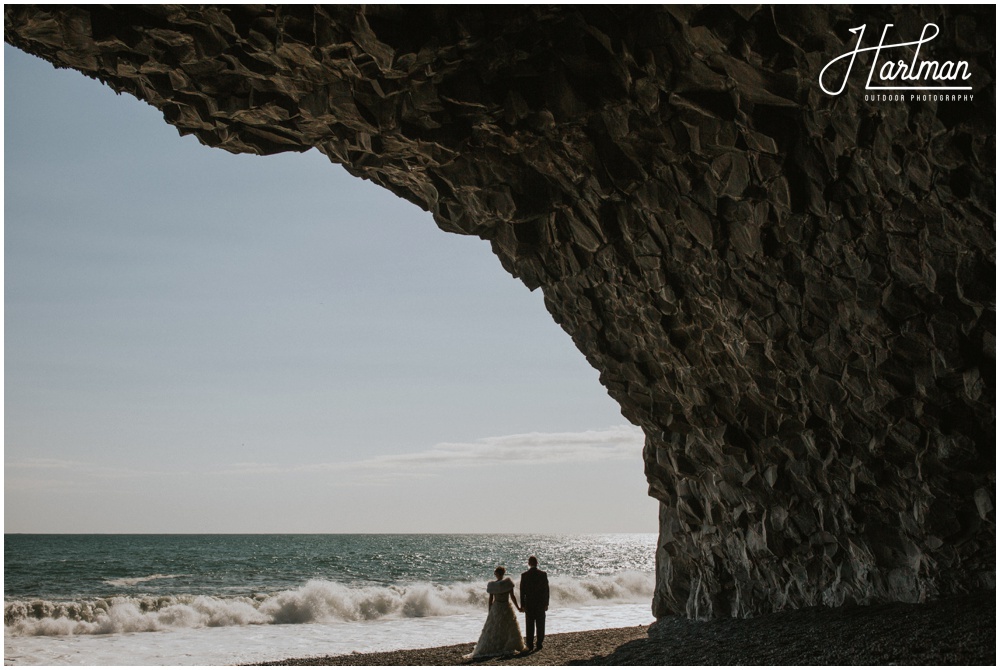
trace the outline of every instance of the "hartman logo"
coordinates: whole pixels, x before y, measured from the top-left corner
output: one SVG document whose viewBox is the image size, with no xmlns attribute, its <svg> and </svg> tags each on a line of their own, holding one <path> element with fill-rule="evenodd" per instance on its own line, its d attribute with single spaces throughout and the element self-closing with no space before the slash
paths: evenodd
<svg viewBox="0 0 1000 670">
<path fill-rule="evenodd" d="M 865 85 L 865 100 L 917 100 L 972 101 L 969 65 L 967 61 L 940 61 L 921 58 L 921 49 L 936 39 L 941 30 L 935 23 L 926 23 L 918 40 L 887 43 L 887 37 L 894 24 L 886 24 L 877 46 L 863 46 L 866 24 L 849 30 L 858 37 L 854 48 L 828 62 L 820 72 L 818 82 L 823 92 L 831 96 L 840 95 L 848 85 L 858 54 L 873 51 Z"/>
</svg>

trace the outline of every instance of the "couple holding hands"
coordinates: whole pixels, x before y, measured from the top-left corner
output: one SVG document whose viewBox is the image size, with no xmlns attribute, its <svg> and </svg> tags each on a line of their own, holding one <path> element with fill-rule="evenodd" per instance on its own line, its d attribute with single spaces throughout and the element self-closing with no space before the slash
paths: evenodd
<svg viewBox="0 0 1000 670">
<path fill-rule="evenodd" d="M 496 580 L 488 583 L 489 605 L 488 615 L 479 639 L 471 657 L 476 658 L 542 650 L 545 632 L 545 616 L 548 608 L 549 592 L 547 573 L 538 569 L 538 560 L 534 555 L 528 558 L 529 569 L 521 575 L 520 584 L 521 606 L 514 595 L 515 585 L 502 566 L 495 569 Z M 522 639 L 521 630 L 514 609 L 525 613 L 527 637 Z M 537 648 L 534 643 L 536 626 L 537 630 Z"/>
</svg>

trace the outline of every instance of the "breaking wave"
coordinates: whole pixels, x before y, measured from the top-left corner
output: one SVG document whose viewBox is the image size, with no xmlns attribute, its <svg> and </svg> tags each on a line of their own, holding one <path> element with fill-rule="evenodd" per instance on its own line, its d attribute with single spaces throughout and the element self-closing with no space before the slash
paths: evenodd
<svg viewBox="0 0 1000 670">
<path fill-rule="evenodd" d="M 5 634 L 15 636 L 54 636 L 146 632 L 183 628 L 351 621 L 441 616 L 482 611 L 486 595 L 483 583 L 435 584 L 431 583 L 385 586 L 347 586 L 337 582 L 313 580 L 296 589 L 245 597 L 187 595 L 152 597 L 118 597 L 71 602 L 15 601 L 5 603 Z M 652 597 L 654 582 L 653 574 L 626 572 L 621 574 L 584 577 L 560 577 L 550 579 L 552 607 L 580 607 L 605 603 L 647 603 Z"/>
</svg>

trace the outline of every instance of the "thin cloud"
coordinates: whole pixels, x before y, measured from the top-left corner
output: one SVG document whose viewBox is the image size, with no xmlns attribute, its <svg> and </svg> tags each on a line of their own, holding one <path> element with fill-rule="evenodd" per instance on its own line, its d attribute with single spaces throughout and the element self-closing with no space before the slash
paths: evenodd
<svg viewBox="0 0 1000 670">
<path fill-rule="evenodd" d="M 589 463 L 606 461 L 633 460 L 640 458 L 644 440 L 643 432 L 638 427 L 622 425 L 603 430 L 566 433 L 529 433 L 483 438 L 473 442 L 457 442 L 441 443 L 421 452 L 385 455 L 357 461 L 308 464 L 296 466 L 283 466 L 272 463 L 237 463 L 222 471 L 223 474 L 243 475 L 324 472 L 348 472 L 392 478 L 395 471 L 410 477 L 419 472 L 427 474 L 444 469 L 507 465 Z"/>
<path fill-rule="evenodd" d="M 52 459 L 25 459 L 6 463 L 6 487 L 13 489 L 33 489 L 72 484 L 85 487 L 95 480 L 120 480 L 156 476 L 267 476 L 285 474 L 319 474 L 342 473 L 353 475 L 346 484 L 384 484 L 421 477 L 434 477 L 444 470 L 504 465 L 592 463 L 640 459 L 644 440 L 643 432 L 635 426 L 621 425 L 602 430 L 558 433 L 527 433 L 483 438 L 472 442 L 455 442 L 441 443 L 423 451 L 379 456 L 355 461 L 286 465 L 273 462 L 237 462 L 214 472 L 159 472 L 102 466 L 75 461 Z"/>
<path fill-rule="evenodd" d="M 529 433 L 487 438 L 465 443 L 441 443 L 424 452 L 376 457 L 357 464 L 371 467 L 401 466 L 414 467 L 470 467 L 500 464 L 515 465 L 595 462 L 636 458 L 641 453 L 644 437 L 640 429 L 630 426 L 620 426 L 601 431 L 588 431 L 573 433 Z"/>
<path fill-rule="evenodd" d="M 276 463 L 242 462 L 238 462 L 221 471 L 220 474 L 272 474 L 278 472 L 292 472 L 294 468 L 283 467 Z"/>
</svg>

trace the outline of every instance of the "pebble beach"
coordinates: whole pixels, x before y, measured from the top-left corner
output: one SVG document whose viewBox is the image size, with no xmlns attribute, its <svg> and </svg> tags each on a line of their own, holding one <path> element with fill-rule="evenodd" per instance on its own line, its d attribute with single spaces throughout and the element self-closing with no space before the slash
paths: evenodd
<svg viewBox="0 0 1000 670">
<path fill-rule="evenodd" d="M 382 665 L 386 666 L 529 665 L 942 665 L 990 666 L 996 665 L 996 595 L 993 591 L 918 604 L 898 603 L 872 606 L 818 607 L 766 615 L 751 619 L 727 619 L 699 622 L 667 617 L 652 625 L 549 635 L 541 652 L 473 661 L 463 657 L 471 652 L 475 642 L 434 648 L 336 656 L 289 659 L 261 665 Z"/>
</svg>

